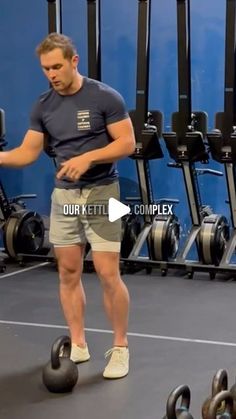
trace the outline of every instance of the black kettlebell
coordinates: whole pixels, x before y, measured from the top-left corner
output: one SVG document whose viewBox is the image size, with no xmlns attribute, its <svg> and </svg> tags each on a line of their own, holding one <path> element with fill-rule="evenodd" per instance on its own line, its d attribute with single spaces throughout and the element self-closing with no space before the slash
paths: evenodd
<svg viewBox="0 0 236 419">
<path fill-rule="evenodd" d="M 193 419 L 193 418 L 189 411 L 190 404 L 191 394 L 189 387 L 186 385 L 181 385 L 177 387 L 170 393 L 170 394 L 167 400 L 166 409 L 166 416 L 162 419 Z M 180 397 L 182 397 L 182 399 L 180 405 L 178 409 L 176 408 L 177 402 Z"/>
<path fill-rule="evenodd" d="M 212 385 L 212 393 L 204 402 L 202 406 L 202 417 L 203 419 L 207 419 L 208 411 L 210 403 L 213 397 L 217 394 L 224 390 L 227 390 L 228 386 L 228 378 L 227 371 L 223 369 L 219 369 L 215 374 L 213 378 Z M 217 414 L 217 415 L 221 414 L 224 410 L 225 406 L 224 407 L 224 402 L 222 402 L 222 405 L 218 407 Z"/>
<path fill-rule="evenodd" d="M 231 419 L 233 416 L 233 399 L 232 394 L 228 391 L 224 390 L 214 396 L 210 402 L 207 417 L 207 419 L 217 419 L 215 418 L 222 419 Z M 223 403 L 225 407 L 224 412 L 220 415 L 217 414 L 219 408 Z"/>
<path fill-rule="evenodd" d="M 42 376 L 43 382 L 46 387 L 50 392 L 57 393 L 61 393 L 70 392 L 76 384 L 78 379 L 78 369 L 75 363 L 70 359 L 71 347 L 71 341 L 70 337 L 66 336 L 61 336 L 53 343 L 51 351 L 51 360 L 47 363 L 43 369 Z M 63 356 L 60 355 L 63 350 Z"/>
</svg>

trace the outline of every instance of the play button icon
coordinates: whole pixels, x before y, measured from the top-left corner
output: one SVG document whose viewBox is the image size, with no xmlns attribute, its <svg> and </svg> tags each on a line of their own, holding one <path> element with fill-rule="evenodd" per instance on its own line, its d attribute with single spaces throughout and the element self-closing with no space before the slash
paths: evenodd
<svg viewBox="0 0 236 419">
<path fill-rule="evenodd" d="M 95 235 L 97 242 L 99 242 L 99 237 L 108 242 L 120 242 L 123 232 L 122 228 L 125 224 L 132 212 L 134 212 L 132 208 L 136 209 L 133 202 L 137 202 L 131 197 L 139 197 L 140 193 L 139 184 L 129 179 L 120 177 L 118 182 L 116 181 L 111 183 L 98 185 L 88 190 L 89 192 L 85 201 L 86 212 L 83 215 L 87 221 L 89 227 Z M 78 197 L 80 203 L 82 199 L 82 195 L 86 198 L 87 191 L 83 191 L 85 192 Z M 139 198 L 137 198 L 138 202 L 139 202 Z"/>
<path fill-rule="evenodd" d="M 129 206 L 122 203 L 114 198 L 109 198 L 108 207 L 108 217 L 110 222 L 113 222 L 117 220 L 127 214 L 131 212 L 131 210 Z"/>
</svg>

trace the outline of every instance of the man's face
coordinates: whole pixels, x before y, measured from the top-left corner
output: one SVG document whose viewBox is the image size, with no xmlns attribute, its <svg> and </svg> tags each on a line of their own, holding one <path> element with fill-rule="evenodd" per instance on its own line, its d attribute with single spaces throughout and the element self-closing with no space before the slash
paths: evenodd
<svg viewBox="0 0 236 419">
<path fill-rule="evenodd" d="M 55 90 L 62 94 L 67 92 L 72 84 L 75 76 L 78 63 L 78 56 L 76 55 L 69 59 L 64 58 L 62 50 L 59 48 L 57 48 L 45 54 L 41 54 L 40 58 L 40 62 L 44 73 Z"/>
</svg>

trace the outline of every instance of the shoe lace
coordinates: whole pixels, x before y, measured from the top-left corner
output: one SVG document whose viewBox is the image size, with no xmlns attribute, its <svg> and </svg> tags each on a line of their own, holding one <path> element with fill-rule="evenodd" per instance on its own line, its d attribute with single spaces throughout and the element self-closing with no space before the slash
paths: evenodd
<svg viewBox="0 0 236 419">
<path fill-rule="evenodd" d="M 105 358 L 108 358 L 111 354 L 112 356 L 112 361 L 114 362 L 123 363 L 124 361 L 123 357 L 122 356 L 122 352 L 120 348 L 118 347 L 114 347 L 105 352 Z"/>
</svg>

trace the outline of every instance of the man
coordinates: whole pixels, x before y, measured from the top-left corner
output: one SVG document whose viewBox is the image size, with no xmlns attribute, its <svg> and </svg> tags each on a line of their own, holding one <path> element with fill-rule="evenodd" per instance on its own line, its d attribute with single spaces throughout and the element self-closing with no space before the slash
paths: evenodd
<svg viewBox="0 0 236 419">
<path fill-rule="evenodd" d="M 129 355 L 127 335 L 129 308 L 129 296 L 128 291 L 120 276 L 119 267 L 120 235 L 120 223 L 109 223 L 107 216 L 94 214 L 90 216 L 76 215 L 66 216 L 62 209 L 67 203 L 82 205 L 88 202 L 97 203 L 102 196 L 102 203 L 107 202 L 110 196 L 119 199 L 118 175 L 114 162 L 133 153 L 135 148 L 133 128 L 122 98 L 114 89 L 100 82 L 82 76 L 78 71 L 79 58 L 71 39 L 64 35 L 52 33 L 43 40 L 36 50 L 43 71 L 51 85 L 51 89 L 40 96 L 32 111 L 30 126 L 20 146 L 12 150 L 0 153 L 0 162 L 2 166 L 13 167 L 21 167 L 33 163 L 44 148 L 45 139 L 55 151 L 58 170 L 56 175 L 55 186 L 52 196 L 50 223 L 50 240 L 54 246 L 55 255 L 58 262 L 60 285 L 60 298 L 65 318 L 69 327 L 72 341 L 71 359 L 75 362 L 89 361 L 90 356 L 85 337 L 84 326 L 85 295 L 81 279 L 85 244 L 88 239 L 91 246 L 94 266 L 102 285 L 105 310 L 114 331 L 113 348 L 107 352 L 107 356 L 112 355 L 103 373 L 104 378 L 121 378 L 129 373 Z"/>
</svg>

